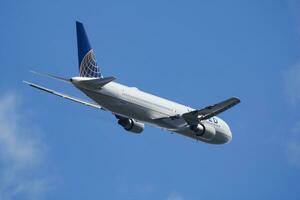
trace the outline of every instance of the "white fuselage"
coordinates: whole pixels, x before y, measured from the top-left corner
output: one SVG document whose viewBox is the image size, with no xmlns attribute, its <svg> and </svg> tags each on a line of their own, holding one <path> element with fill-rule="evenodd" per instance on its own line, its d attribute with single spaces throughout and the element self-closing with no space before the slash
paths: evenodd
<svg viewBox="0 0 300 200">
<path fill-rule="evenodd" d="M 80 80 L 83 78 L 75 76 L 72 80 L 73 85 L 79 89 L 92 99 L 104 109 L 121 116 L 134 119 L 138 121 L 166 129 L 172 132 L 176 132 L 189 137 L 209 143 L 216 144 L 222 144 L 231 140 L 232 136 L 229 126 L 221 119 L 217 117 L 201 122 L 208 126 L 212 126 L 216 131 L 216 136 L 210 140 L 196 136 L 194 131 L 192 131 L 185 121 L 181 118 L 170 119 L 169 117 L 183 114 L 195 110 L 195 109 L 177 103 L 139 90 L 139 89 L 133 87 L 129 87 L 115 82 L 111 82 L 107 84 L 100 89 L 91 89 L 82 85 Z"/>
</svg>

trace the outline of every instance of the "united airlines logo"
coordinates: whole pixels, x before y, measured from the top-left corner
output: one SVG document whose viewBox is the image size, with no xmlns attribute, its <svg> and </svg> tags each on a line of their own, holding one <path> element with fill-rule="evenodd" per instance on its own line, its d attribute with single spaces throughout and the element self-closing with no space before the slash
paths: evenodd
<svg viewBox="0 0 300 200">
<path fill-rule="evenodd" d="M 99 67 L 98 68 L 97 64 L 93 51 L 94 50 L 90 50 L 84 57 L 81 62 L 80 67 L 80 76 L 83 77 L 101 77 L 101 72 L 100 74 Z"/>
</svg>

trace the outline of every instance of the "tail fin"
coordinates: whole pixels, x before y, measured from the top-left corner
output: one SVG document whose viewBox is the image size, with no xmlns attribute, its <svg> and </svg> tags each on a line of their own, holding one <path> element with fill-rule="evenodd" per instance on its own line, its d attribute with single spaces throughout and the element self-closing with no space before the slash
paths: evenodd
<svg viewBox="0 0 300 200">
<path fill-rule="evenodd" d="M 79 68 L 80 76 L 83 77 L 102 77 L 99 67 L 97 65 L 96 59 L 90 44 L 86 33 L 83 24 L 77 21 L 76 22 L 77 39 L 78 53 Z"/>
</svg>

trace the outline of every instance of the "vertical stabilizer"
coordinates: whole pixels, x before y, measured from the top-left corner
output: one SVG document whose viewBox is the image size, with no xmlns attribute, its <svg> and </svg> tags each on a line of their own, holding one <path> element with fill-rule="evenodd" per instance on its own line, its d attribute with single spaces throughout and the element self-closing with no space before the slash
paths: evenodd
<svg viewBox="0 0 300 200">
<path fill-rule="evenodd" d="M 76 22 L 77 40 L 78 54 L 79 68 L 79 72 L 81 77 L 102 77 L 100 71 L 99 67 L 97 65 L 96 59 L 88 39 L 86 32 L 82 23 L 77 21 Z"/>
</svg>

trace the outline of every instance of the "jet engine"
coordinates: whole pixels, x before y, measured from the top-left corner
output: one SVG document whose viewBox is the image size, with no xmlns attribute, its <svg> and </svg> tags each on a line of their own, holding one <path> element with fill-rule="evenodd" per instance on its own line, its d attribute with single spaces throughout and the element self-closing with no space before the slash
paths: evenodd
<svg viewBox="0 0 300 200">
<path fill-rule="evenodd" d="M 122 126 L 126 131 L 131 131 L 129 132 L 137 133 L 137 134 L 142 132 L 144 129 L 144 124 L 136 121 L 136 120 L 126 118 L 122 118 L 118 120 L 118 124 Z"/>
<path fill-rule="evenodd" d="M 199 125 L 194 125 L 190 126 L 190 129 L 194 131 L 196 135 L 196 136 L 204 138 L 208 140 L 210 140 L 216 135 L 216 131 L 215 128 L 209 125 L 205 125 L 201 123 L 197 124 Z"/>
</svg>

